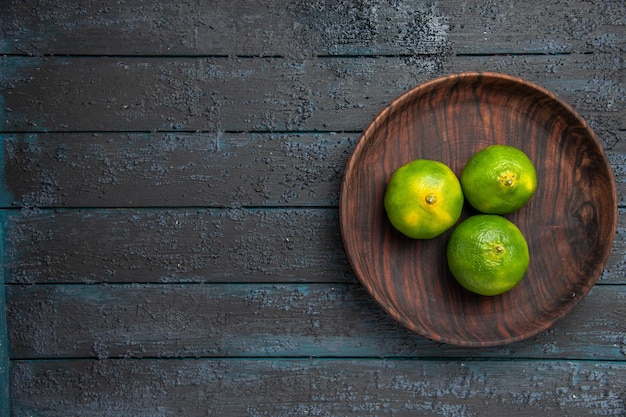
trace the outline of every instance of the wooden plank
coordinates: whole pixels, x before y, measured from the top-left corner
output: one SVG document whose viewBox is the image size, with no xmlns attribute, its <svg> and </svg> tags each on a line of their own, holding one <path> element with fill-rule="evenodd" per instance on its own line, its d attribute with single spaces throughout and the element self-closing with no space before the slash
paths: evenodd
<svg viewBox="0 0 626 417">
<path fill-rule="evenodd" d="M 0 271 L 0 417 L 8 417 L 10 412 L 10 394 L 9 371 L 9 342 L 7 329 L 6 312 L 7 308 L 6 303 L 5 288 L 4 267 Z M 3 239 L 0 239 L 0 263 L 4 266 L 4 249 L 3 247 L 4 233 L 3 229 L 0 225 L 0 235 Z"/>
<path fill-rule="evenodd" d="M 4 206 L 67 207 L 153 207 L 166 205 L 226 207 L 237 206 L 336 206 L 344 168 L 359 134 L 270 134 L 156 133 L 42 134 L 1 134 L 4 156 Z"/>
<path fill-rule="evenodd" d="M 78 2 L 69 7 L 55 2 L 47 2 L 34 8 L 20 0 L 4 1 L 1 30 L 0 53 L 42 55 L 46 54 L 145 55 L 264 55 L 303 56 L 317 54 L 386 55 L 449 54 L 452 49 L 457 53 L 582 53 L 609 47 L 624 49 L 626 32 L 623 17 L 626 13 L 624 3 L 618 0 L 595 2 L 576 0 L 565 3 L 550 0 L 538 10 L 535 3 L 503 2 L 479 2 L 448 0 L 419 0 L 370 3 L 357 0 L 345 0 L 340 3 L 324 2 L 269 0 L 253 2 L 244 0 L 196 1 L 160 1 L 158 7 L 136 0 L 122 3 L 110 0 L 101 2 Z"/>
<path fill-rule="evenodd" d="M 217 357 L 387 357 L 420 358 L 428 357 L 553 358 L 623 360 L 626 353 L 626 324 L 623 319 L 626 309 L 626 285 L 597 285 L 582 303 L 551 329 L 535 337 L 499 348 L 477 349 L 440 345 L 405 329 L 379 308 L 361 285 L 349 284 L 149 284 L 122 285 L 63 285 L 7 286 L 7 313 L 11 358 L 27 359 L 42 358 Z"/>
<path fill-rule="evenodd" d="M 41 133 L 0 135 L 2 142 L 4 182 L 0 189 L 0 205 L 6 207 L 157 207 L 172 205 L 180 207 L 287 206 L 337 206 L 344 168 L 360 133 L 275 134 L 211 133 L 182 133 Z M 618 131 L 616 137 L 605 135 L 608 157 L 615 176 L 619 205 L 626 206 L 626 131 Z"/>
<path fill-rule="evenodd" d="M 3 116 L 5 130 L 26 131 L 146 131 L 163 130 L 238 131 L 329 130 L 354 130 L 357 123 L 359 130 L 398 93 L 432 77 L 435 69 L 431 58 L 420 59 L 410 66 L 397 58 L 380 59 L 327 59 L 297 62 L 280 59 L 182 58 L 36 58 L 8 57 L 0 62 L 0 85 L 8 85 L 4 97 L 6 111 Z M 383 70 L 397 74 L 388 78 L 376 78 L 376 72 Z M 22 78 L 14 81 L 7 72 L 19 70 Z"/>
<path fill-rule="evenodd" d="M 447 23 L 432 5 L 433 1 L 413 0 L 392 4 L 387 3 L 369 4 L 356 0 L 343 1 L 343 3 L 275 0 L 251 1 L 247 0 L 187 1 L 163 1 L 156 7 L 137 0 L 121 3 L 109 0 L 101 2 L 83 2 L 67 6 L 50 2 L 33 8 L 18 1 L 5 2 L 3 33 L 5 37 L 0 53 L 127 55 L 213 55 L 310 56 L 314 54 L 437 54 L 446 48 Z"/>
<path fill-rule="evenodd" d="M 611 166 L 616 185 L 616 189 L 618 198 L 618 205 L 622 206 L 626 206 L 626 131 L 619 131 L 614 144 L 607 147 L 606 152 L 607 156 L 610 161 Z"/>
<path fill-rule="evenodd" d="M 120 209 L 114 210 L 22 210 L 3 213 L 5 256 L 5 279 L 12 284 L 63 283 L 258 282 L 316 282 L 355 283 L 356 279 L 343 250 L 336 208 L 322 209 L 243 209 L 239 208 L 213 209 L 190 208 L 149 210 Z M 626 208 L 619 209 L 618 228 L 611 254 L 602 277 L 602 283 L 625 284 Z"/>
<path fill-rule="evenodd" d="M 502 1 L 498 2 L 463 1 L 438 1 L 437 7 L 449 23 L 449 40 L 456 53 L 465 54 L 541 53 L 556 54 L 605 51 L 610 49 L 624 51 L 626 46 L 626 4 L 620 0 L 612 0 L 599 2 L 577 1 L 561 2 L 557 0 L 543 1 L 540 6 L 535 2 Z"/>
<path fill-rule="evenodd" d="M 278 360 L 129 360 L 16 362 L 12 369 L 14 412 L 19 415 L 55 416 L 59 415 L 108 416 L 128 415 L 141 416 L 307 416 L 368 415 L 405 417 L 418 415 L 429 416 L 454 416 L 469 415 L 492 416 L 586 415 L 600 412 L 604 415 L 624 415 L 625 409 L 626 362 L 562 361 L 401 361 L 376 359 L 369 361 L 322 359 Z"/>
<path fill-rule="evenodd" d="M 610 283 L 615 282 L 626 283 L 626 208 L 618 208 L 618 223 L 614 241 L 610 256 L 607 262 L 605 270 L 600 278 L 601 282 Z"/>
<path fill-rule="evenodd" d="M 442 73 L 475 70 L 497 71 L 537 81 L 569 102 L 596 128 L 603 139 L 606 133 L 626 129 L 626 91 L 622 75 L 623 61 L 619 53 L 579 55 L 537 56 L 457 57 L 443 66 L 431 57 L 416 58 L 400 57 L 318 58 L 296 61 L 279 58 L 257 59 L 226 58 L 66 57 L 31 58 L 7 57 L 0 61 L 0 85 L 4 90 L 0 129 L 9 132 L 68 131 L 211 131 L 362 131 L 377 113 L 398 96 L 413 87 Z"/>
<path fill-rule="evenodd" d="M 5 266 L 7 283 L 176 282 L 326 282 L 354 282 L 354 277 L 342 247 L 336 209 L 212 209 L 193 208 L 160 210 L 91 210 L 49 211 L 29 210 L 8 213 L 5 219 Z"/>
</svg>

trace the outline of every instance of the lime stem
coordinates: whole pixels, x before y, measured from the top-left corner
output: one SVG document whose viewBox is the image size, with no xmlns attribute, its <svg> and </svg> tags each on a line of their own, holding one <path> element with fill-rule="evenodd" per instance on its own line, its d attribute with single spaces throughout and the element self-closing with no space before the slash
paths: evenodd
<svg viewBox="0 0 626 417">
<path fill-rule="evenodd" d="M 502 173 L 500 177 L 500 180 L 505 187 L 509 188 L 515 185 L 515 178 L 516 177 L 515 173 L 510 171 L 505 171 L 507 172 Z"/>
<path fill-rule="evenodd" d="M 437 199 L 435 195 L 434 195 L 431 194 L 426 196 L 425 200 L 427 204 L 431 205 L 436 203 Z"/>
</svg>

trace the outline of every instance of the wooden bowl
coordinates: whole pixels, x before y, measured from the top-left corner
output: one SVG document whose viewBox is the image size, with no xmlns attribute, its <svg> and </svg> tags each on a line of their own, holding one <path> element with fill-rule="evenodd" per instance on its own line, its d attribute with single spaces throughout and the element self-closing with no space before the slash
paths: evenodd
<svg viewBox="0 0 626 417">
<path fill-rule="evenodd" d="M 375 300 L 394 318 L 413 331 L 436 341 L 463 346 L 496 346 L 528 338 L 548 328 L 584 298 L 599 278 L 609 254 L 616 228 L 617 214 L 616 188 L 608 161 L 599 142 L 587 124 L 573 109 L 550 92 L 525 80 L 494 73 L 461 73 L 430 81 L 398 97 L 374 119 L 361 136 L 347 165 L 340 196 L 340 225 L 345 248 L 356 275 Z M 472 154 L 491 144 L 506 144 L 523 149 L 537 166 L 538 189 L 528 204 L 518 211 L 506 216 L 521 229 L 528 241 L 531 259 L 528 271 L 521 283 L 509 292 L 493 297 L 480 296 L 464 290 L 448 271 L 445 250 L 451 229 L 439 237 L 428 240 L 412 240 L 397 232 L 388 221 L 383 203 L 386 184 L 392 172 L 402 165 L 418 158 L 438 160 L 448 164 L 458 176 Z M 461 220 L 474 212 L 466 202 Z"/>
</svg>

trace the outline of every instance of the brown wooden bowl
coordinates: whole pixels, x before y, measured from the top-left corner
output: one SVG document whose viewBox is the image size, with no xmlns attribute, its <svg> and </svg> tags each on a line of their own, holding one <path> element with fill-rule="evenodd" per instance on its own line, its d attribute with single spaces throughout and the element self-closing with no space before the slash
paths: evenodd
<svg viewBox="0 0 626 417">
<path fill-rule="evenodd" d="M 573 109 L 550 92 L 525 80 L 496 73 L 461 73 L 430 81 L 402 95 L 376 117 L 363 133 L 347 165 L 340 196 L 340 225 L 345 248 L 356 275 L 376 301 L 403 325 L 430 339 L 463 346 L 494 346 L 525 339 L 548 328 L 584 298 L 599 278 L 612 246 L 617 220 L 617 200 L 615 184 L 608 161 L 599 142 L 587 124 Z M 383 204 L 387 181 L 394 170 L 413 159 L 422 158 L 443 161 L 458 175 L 472 154 L 489 145 L 499 143 L 518 147 L 527 153 L 537 167 L 538 187 L 530 202 L 518 211 L 506 216 L 521 229 L 528 241 L 531 259 L 528 271 L 522 282 L 509 292 L 493 297 L 480 296 L 466 291 L 457 283 L 448 270 L 445 249 L 451 229 L 439 237 L 428 240 L 413 240 L 398 233 L 388 221 Z M 466 202 L 461 220 L 474 212 Z"/>
</svg>

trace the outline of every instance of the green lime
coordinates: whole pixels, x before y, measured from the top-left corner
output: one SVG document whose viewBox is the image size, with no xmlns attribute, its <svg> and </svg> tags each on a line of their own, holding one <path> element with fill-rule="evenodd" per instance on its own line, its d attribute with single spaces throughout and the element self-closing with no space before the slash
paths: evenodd
<svg viewBox="0 0 626 417">
<path fill-rule="evenodd" d="M 422 159 L 417 159 L 399 168 L 392 174 L 385 191 L 384 204 L 388 218 L 395 228 L 407 236 L 416 239 L 426 239 L 433 238 L 441 234 L 455 224 L 460 217 L 464 201 L 463 194 L 459 180 L 452 170 L 445 164 L 438 161 Z"/>
<path fill-rule="evenodd" d="M 458 282 L 469 291 L 488 296 L 498 295 L 511 289 L 519 283 L 525 275 L 529 265 L 529 249 L 525 238 L 517 226 L 500 215 L 482 214 L 469 217 L 459 224 L 451 234 L 447 247 L 447 257 L 449 270 Z"/>
<path fill-rule="evenodd" d="M 526 204 L 535 192 L 537 185 L 536 169 L 529 157 L 520 149 L 505 145 L 492 145 L 474 154 L 470 159 L 462 171 L 460 179 L 465 197 L 474 208 L 484 213 L 497 214 L 506 214 L 517 210 Z"/>
</svg>

